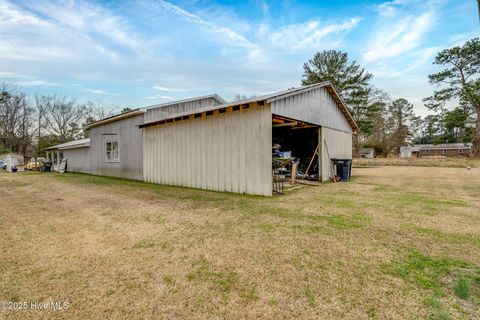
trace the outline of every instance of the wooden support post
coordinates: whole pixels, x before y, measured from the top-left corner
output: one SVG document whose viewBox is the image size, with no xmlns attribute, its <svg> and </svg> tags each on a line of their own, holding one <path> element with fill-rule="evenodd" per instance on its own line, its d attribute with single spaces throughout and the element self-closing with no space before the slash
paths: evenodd
<svg viewBox="0 0 480 320">
<path fill-rule="evenodd" d="M 293 185 L 295 184 L 297 168 L 297 163 L 293 162 L 292 164 L 291 173 L 291 184 Z"/>
</svg>

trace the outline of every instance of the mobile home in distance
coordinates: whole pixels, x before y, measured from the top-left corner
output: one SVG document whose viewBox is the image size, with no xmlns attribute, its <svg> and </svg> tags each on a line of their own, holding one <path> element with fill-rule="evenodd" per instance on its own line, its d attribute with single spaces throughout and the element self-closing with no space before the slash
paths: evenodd
<svg viewBox="0 0 480 320">
<path fill-rule="evenodd" d="M 462 157 L 472 155 L 472 151 L 473 143 L 445 143 L 443 144 L 420 144 L 412 146 L 407 146 L 401 147 L 400 152 L 400 156 L 404 158 L 411 157 L 441 156 L 450 157 Z"/>
</svg>

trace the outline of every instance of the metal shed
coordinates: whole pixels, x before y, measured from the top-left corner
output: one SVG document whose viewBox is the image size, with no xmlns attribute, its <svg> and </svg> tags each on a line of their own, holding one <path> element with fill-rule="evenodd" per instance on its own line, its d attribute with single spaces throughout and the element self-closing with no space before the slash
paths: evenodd
<svg viewBox="0 0 480 320">
<path fill-rule="evenodd" d="M 57 145 L 44 149 L 46 151 L 47 157 L 54 165 L 54 170 L 59 170 L 61 160 L 66 158 L 67 164 L 66 171 L 72 172 L 91 173 L 90 160 L 90 139 L 86 138 Z"/>
<path fill-rule="evenodd" d="M 286 128 L 278 135 L 284 135 L 290 145 L 301 144 L 304 134 L 298 134 L 308 129 L 308 135 L 318 149 L 318 174 L 321 181 L 329 180 L 332 174 L 330 167 L 332 158 L 352 159 L 352 135 L 358 128 L 347 108 L 330 83 L 322 83 L 275 93 L 242 101 L 180 112 L 163 116 L 145 122 L 137 126 L 143 130 L 143 179 L 148 182 L 267 196 L 272 195 L 272 142 L 280 128 Z M 286 129 L 300 129 L 296 131 L 286 131 Z"/>
</svg>

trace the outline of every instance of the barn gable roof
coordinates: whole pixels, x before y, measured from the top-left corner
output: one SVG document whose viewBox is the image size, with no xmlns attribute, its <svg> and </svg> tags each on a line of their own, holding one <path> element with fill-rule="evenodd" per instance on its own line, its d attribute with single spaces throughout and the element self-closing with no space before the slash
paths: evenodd
<svg viewBox="0 0 480 320">
<path fill-rule="evenodd" d="M 210 111 L 223 109 L 240 105 L 243 105 L 255 102 L 265 101 L 269 103 L 294 95 L 324 87 L 331 94 L 337 105 L 352 127 L 354 131 L 358 131 L 359 128 L 349 111 L 347 107 L 330 82 L 323 82 L 320 83 L 286 90 L 265 95 L 251 98 L 239 101 L 237 101 L 216 106 L 211 106 L 174 114 L 140 124 L 139 127 L 142 128 L 158 124 L 163 121 L 172 119 Z"/>
</svg>

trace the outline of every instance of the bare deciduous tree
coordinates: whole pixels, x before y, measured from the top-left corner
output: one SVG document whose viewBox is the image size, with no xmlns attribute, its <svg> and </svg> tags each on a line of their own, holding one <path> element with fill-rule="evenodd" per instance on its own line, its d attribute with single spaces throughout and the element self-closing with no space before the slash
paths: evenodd
<svg viewBox="0 0 480 320">
<path fill-rule="evenodd" d="M 47 134 L 54 136 L 61 143 L 69 141 L 81 137 L 82 133 L 82 125 L 86 118 L 88 111 L 87 106 L 78 104 L 73 99 L 61 98 L 54 95 L 50 96 L 36 96 L 37 107 L 39 111 L 43 112 L 43 128 Z"/>
<path fill-rule="evenodd" d="M 0 86 L 0 147 L 8 148 L 10 151 L 25 154 L 27 147 L 32 142 L 33 129 L 32 129 L 34 110 L 30 105 L 27 96 L 23 93 L 18 92 L 16 87 L 5 83 Z"/>
<path fill-rule="evenodd" d="M 119 108 L 117 107 L 112 105 L 108 105 L 100 101 L 95 102 L 89 101 L 85 104 L 87 111 L 87 116 L 86 123 L 89 123 L 97 121 L 111 116 L 115 114 L 115 111 Z"/>
</svg>

